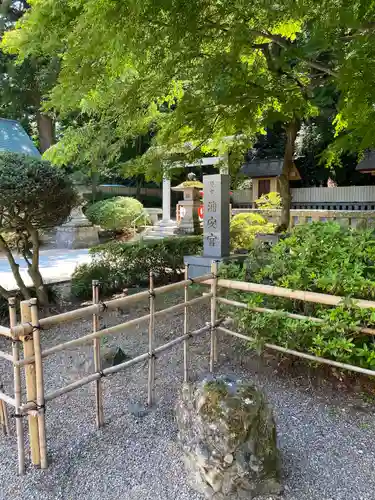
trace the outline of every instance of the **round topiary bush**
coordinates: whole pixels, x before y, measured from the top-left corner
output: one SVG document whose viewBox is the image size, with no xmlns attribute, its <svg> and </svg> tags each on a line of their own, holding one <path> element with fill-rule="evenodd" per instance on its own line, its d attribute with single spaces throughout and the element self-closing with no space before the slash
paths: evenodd
<svg viewBox="0 0 375 500">
<path fill-rule="evenodd" d="M 89 207 L 86 211 L 86 216 L 93 224 L 101 226 L 104 229 L 116 231 L 122 231 L 131 228 L 136 218 L 137 219 L 135 223 L 136 227 L 146 224 L 148 218 L 146 214 L 142 216 L 144 209 L 143 204 L 134 198 L 120 196 L 98 202 Z"/>
<path fill-rule="evenodd" d="M 72 183 L 67 177 L 64 171 L 53 166 L 48 162 L 23 154 L 1 152 L 0 157 L 0 230 L 15 231 L 27 230 L 31 227 L 37 230 L 55 227 L 65 222 L 69 216 L 72 209 L 77 202 L 77 194 L 73 188 Z"/>
<path fill-rule="evenodd" d="M 73 207 L 77 205 L 78 198 L 71 181 L 67 177 L 64 171 L 53 166 L 48 162 L 37 158 L 22 154 L 4 152 L 0 154 L 0 249 L 7 257 L 17 285 L 25 299 L 31 298 L 31 294 L 26 286 L 20 273 L 19 266 L 12 254 L 12 249 L 20 252 L 26 261 L 28 272 L 33 282 L 37 296 L 41 304 L 48 304 L 48 298 L 39 268 L 39 241 L 40 231 L 58 226 L 66 221 L 70 214 Z M 0 284 L 0 294 L 6 298 L 10 294 Z"/>
<path fill-rule="evenodd" d="M 233 217 L 230 224 L 230 241 L 232 250 L 250 249 L 257 233 L 271 233 L 274 231 L 275 225 L 268 222 L 262 215 L 255 213 L 240 213 Z"/>
</svg>

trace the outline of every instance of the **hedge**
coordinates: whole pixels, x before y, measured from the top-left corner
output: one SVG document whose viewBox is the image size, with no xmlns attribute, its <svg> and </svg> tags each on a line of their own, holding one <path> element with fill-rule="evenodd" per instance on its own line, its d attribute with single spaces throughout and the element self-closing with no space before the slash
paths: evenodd
<svg viewBox="0 0 375 500">
<path fill-rule="evenodd" d="M 179 280 L 184 264 L 184 256 L 200 254 L 203 246 L 203 240 L 201 236 L 186 236 L 184 237 L 174 237 L 151 241 L 142 241 L 134 243 L 123 243 L 114 241 L 92 248 L 90 252 L 93 258 L 92 263 L 79 266 L 74 273 L 72 279 L 72 294 L 83 299 L 91 298 L 91 284 L 93 279 L 101 281 L 101 293 L 105 296 L 121 291 L 126 287 L 139 286 L 145 286 L 148 282 L 150 270 L 154 272 L 156 284 Z"/>
</svg>

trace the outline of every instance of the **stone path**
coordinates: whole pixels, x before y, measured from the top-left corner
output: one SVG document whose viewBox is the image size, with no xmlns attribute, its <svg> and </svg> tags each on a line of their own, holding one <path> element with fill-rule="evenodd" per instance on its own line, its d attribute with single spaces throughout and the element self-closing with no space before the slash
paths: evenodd
<svg viewBox="0 0 375 500">
<path fill-rule="evenodd" d="M 61 250 L 53 249 L 41 251 L 40 262 L 40 267 L 42 275 L 46 283 L 51 283 L 69 280 L 77 265 L 91 261 L 87 249 L 75 250 L 63 249 Z M 0 255 L 0 284 L 8 290 L 13 290 L 17 288 L 15 281 L 6 257 Z M 16 260 L 20 265 L 21 275 L 27 285 L 31 285 L 32 283 L 27 272 L 27 265 L 21 256 Z"/>
</svg>

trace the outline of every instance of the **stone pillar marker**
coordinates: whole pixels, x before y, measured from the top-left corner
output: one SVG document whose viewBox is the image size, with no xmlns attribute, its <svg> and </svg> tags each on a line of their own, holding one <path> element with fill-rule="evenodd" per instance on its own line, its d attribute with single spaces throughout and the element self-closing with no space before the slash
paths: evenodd
<svg viewBox="0 0 375 500">
<path fill-rule="evenodd" d="M 161 224 L 166 224 L 171 223 L 171 182 L 169 178 L 163 177 L 162 190 L 162 208 L 163 212 Z"/>
<path fill-rule="evenodd" d="M 185 256 L 184 263 L 189 265 L 189 277 L 194 278 L 205 274 L 210 273 L 212 261 L 222 261 L 230 258 L 230 240 L 229 235 L 230 213 L 230 178 L 228 174 L 215 174 L 203 176 L 203 181 L 204 187 L 203 192 L 204 212 L 203 235 L 204 248 L 202 256 Z"/>
<path fill-rule="evenodd" d="M 220 260 L 224 257 L 228 257 L 230 253 L 229 238 L 229 227 L 230 183 L 229 174 L 216 174 L 214 175 L 207 175 L 203 177 L 204 188 L 203 192 L 204 212 L 204 244 L 203 255 L 209 257 Z"/>
</svg>

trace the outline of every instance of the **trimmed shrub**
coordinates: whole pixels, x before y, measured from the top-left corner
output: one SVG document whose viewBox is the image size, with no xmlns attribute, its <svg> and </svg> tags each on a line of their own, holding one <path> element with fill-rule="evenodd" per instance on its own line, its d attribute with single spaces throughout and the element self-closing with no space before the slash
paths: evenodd
<svg viewBox="0 0 375 500">
<path fill-rule="evenodd" d="M 116 231 L 122 231 L 131 228 L 133 222 L 138 216 L 139 218 L 135 223 L 136 227 L 144 225 L 148 219 L 147 215 L 140 217 L 144 209 L 143 205 L 137 200 L 135 198 L 119 196 L 100 201 L 87 208 L 85 215 L 93 224 L 101 226 L 104 229 Z"/>
<path fill-rule="evenodd" d="M 187 236 L 183 237 L 166 238 L 154 241 L 142 241 L 134 243 L 122 243 L 112 241 L 106 244 L 90 249 L 93 259 L 92 263 L 79 266 L 74 273 L 72 280 L 72 292 L 75 296 L 88 299 L 91 295 L 91 285 L 93 278 L 101 281 L 102 295 L 108 295 L 121 291 L 126 287 L 147 285 L 150 271 L 154 271 L 155 279 L 158 284 L 178 280 L 184 267 L 184 256 L 202 253 L 203 241 L 202 236 Z"/>
<path fill-rule="evenodd" d="M 248 333 L 254 338 L 250 348 L 261 348 L 266 342 L 328 358 L 341 362 L 357 365 L 375 370 L 375 347 L 373 337 L 356 331 L 359 326 L 375 328 L 375 309 L 361 309 L 356 306 L 355 298 L 375 300 L 375 231 L 360 231 L 344 228 L 338 224 L 318 222 L 294 228 L 290 236 L 281 241 L 270 250 L 258 247 L 252 251 L 245 263 L 223 266 L 220 272 L 221 276 L 227 278 L 335 295 L 346 297 L 338 307 L 332 307 L 259 294 L 249 294 L 238 292 L 228 292 L 229 297 L 245 302 L 251 306 L 270 308 L 321 318 L 324 322 L 319 324 L 308 320 L 297 320 L 277 314 L 267 314 L 244 310 L 232 312 L 239 328 Z"/>
<path fill-rule="evenodd" d="M 256 204 L 258 208 L 263 209 L 280 209 L 282 205 L 282 202 L 280 194 L 276 192 L 270 192 L 270 193 L 262 195 L 260 198 L 256 200 Z"/>
<path fill-rule="evenodd" d="M 256 234 L 261 233 L 271 233 L 274 231 L 275 225 L 267 222 L 267 220 L 262 216 L 256 213 L 240 213 L 233 217 L 230 224 L 230 242 L 232 250 L 250 249 L 254 241 Z"/>
</svg>

